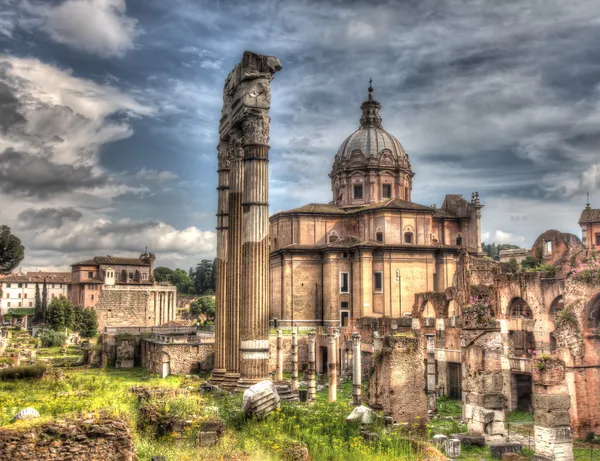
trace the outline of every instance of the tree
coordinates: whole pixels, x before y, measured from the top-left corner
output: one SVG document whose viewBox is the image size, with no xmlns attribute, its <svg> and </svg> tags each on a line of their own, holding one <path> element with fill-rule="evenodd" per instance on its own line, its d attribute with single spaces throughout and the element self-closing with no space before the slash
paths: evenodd
<svg viewBox="0 0 600 461">
<path fill-rule="evenodd" d="M 523 270 L 533 269 L 537 267 L 538 263 L 532 256 L 528 256 L 521 262 L 521 266 Z"/>
<path fill-rule="evenodd" d="M 185 294 L 189 294 L 193 293 L 193 284 L 188 274 L 185 270 L 179 269 L 175 269 L 172 273 L 170 280 L 173 284 L 177 286 L 178 293 Z"/>
<path fill-rule="evenodd" d="M 75 314 L 73 304 L 68 299 L 63 296 L 53 299 L 48 308 L 47 316 L 48 322 L 53 330 L 59 331 L 65 328 L 73 328 L 76 323 L 75 320 Z"/>
<path fill-rule="evenodd" d="M 214 296 L 203 296 L 191 303 L 190 308 L 191 313 L 197 316 L 201 315 L 201 314 L 205 315 L 208 320 L 214 320 L 216 309 L 215 300 Z"/>
<path fill-rule="evenodd" d="M 511 273 L 515 273 L 519 271 L 519 265 L 516 259 L 515 257 L 511 258 L 510 259 L 507 264 L 508 264 L 508 268 Z"/>
<path fill-rule="evenodd" d="M 196 294 L 201 295 L 205 294 L 207 291 L 212 289 L 212 284 L 213 263 L 209 260 L 203 260 L 197 265 L 194 280 L 194 287 Z"/>
<path fill-rule="evenodd" d="M 24 247 L 21 243 L 20 239 L 12 234 L 10 227 L 3 225 L 0 228 L 0 274 L 7 274 L 17 267 L 24 257 Z"/>
<path fill-rule="evenodd" d="M 170 268 L 164 267 L 159 267 L 154 270 L 154 279 L 159 282 L 170 282 L 173 272 Z"/>
<path fill-rule="evenodd" d="M 211 285 L 213 293 L 217 292 L 216 291 L 216 286 L 217 268 L 216 270 L 217 262 L 217 258 L 213 259 L 212 271 L 211 278 Z"/>
<path fill-rule="evenodd" d="M 40 292 L 39 283 L 36 283 L 35 288 L 35 306 L 34 304 L 35 312 L 35 320 L 38 322 L 43 321 L 44 315 L 43 316 L 41 297 Z"/>
<path fill-rule="evenodd" d="M 76 332 L 77 330 L 82 338 L 90 338 L 97 334 L 98 325 L 96 311 L 92 309 L 87 309 L 79 307 L 79 310 L 76 310 L 77 324 Z"/>
</svg>

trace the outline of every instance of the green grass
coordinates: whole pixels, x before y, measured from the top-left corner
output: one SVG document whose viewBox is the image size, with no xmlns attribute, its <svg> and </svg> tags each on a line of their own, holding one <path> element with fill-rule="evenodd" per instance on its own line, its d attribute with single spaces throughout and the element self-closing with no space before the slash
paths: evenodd
<svg viewBox="0 0 600 461">
<path fill-rule="evenodd" d="M 438 415 L 443 416 L 449 416 L 458 417 L 458 418 L 462 417 L 462 404 L 461 400 L 456 400 L 445 397 L 441 397 L 437 399 L 437 409 Z"/>
<path fill-rule="evenodd" d="M 0 382 L 0 426 L 11 427 L 11 420 L 18 411 L 29 406 L 39 410 L 42 420 L 60 417 L 89 415 L 102 410 L 129 421 L 132 428 L 137 428 L 138 412 L 138 398 L 129 390 L 133 385 L 181 387 L 193 385 L 191 394 L 174 398 L 165 403 L 158 403 L 160 412 L 194 421 L 190 433 L 176 434 L 158 439 L 146 432 L 135 431 L 134 442 L 140 461 L 150 460 L 152 456 L 163 455 L 168 461 L 214 459 L 227 458 L 265 461 L 286 459 L 288 451 L 299 444 L 306 444 L 312 459 L 355 461 L 366 459 L 373 460 L 418 460 L 423 447 L 394 432 L 389 432 L 379 424 L 371 429 L 379 434 L 378 442 L 366 442 L 360 434 L 360 426 L 346 423 L 345 418 L 352 410 L 350 403 L 352 385 L 349 381 L 342 384 L 336 403 L 327 403 L 328 389 L 319 392 L 316 403 L 309 406 L 283 403 L 280 410 L 272 413 L 262 420 L 244 420 L 241 408 L 241 394 L 220 397 L 193 392 L 199 382 L 171 376 L 163 380 L 140 369 L 127 370 L 117 369 L 71 369 L 61 373 L 54 370 L 52 375 L 40 380 L 21 380 L 17 382 Z M 199 430 L 199 422 L 216 414 L 227 422 L 226 434 L 215 448 L 199 448 L 194 446 L 194 431 Z"/>
<path fill-rule="evenodd" d="M 512 423 L 528 423 L 530 424 L 534 422 L 534 417 L 533 412 L 528 412 L 521 410 L 517 410 L 509 413 L 507 418 L 507 422 Z"/>
</svg>

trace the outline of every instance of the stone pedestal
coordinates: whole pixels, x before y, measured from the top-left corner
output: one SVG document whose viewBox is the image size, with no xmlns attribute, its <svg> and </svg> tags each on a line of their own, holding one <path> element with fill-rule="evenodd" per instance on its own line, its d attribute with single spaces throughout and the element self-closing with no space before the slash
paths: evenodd
<svg viewBox="0 0 600 461">
<path fill-rule="evenodd" d="M 276 355 L 276 381 L 283 381 L 283 335 L 281 329 L 277 329 Z"/>
<path fill-rule="evenodd" d="M 362 390 L 362 376 L 361 353 L 361 336 L 357 333 L 353 333 L 352 338 L 352 353 L 353 361 L 352 366 L 353 394 L 353 405 L 358 406 L 362 404 L 361 392 Z"/>
<path fill-rule="evenodd" d="M 293 328 L 292 335 L 291 353 L 292 357 L 291 358 L 292 362 L 291 383 L 291 387 L 294 391 L 298 389 L 298 348 L 297 333 L 295 328 Z"/>
<path fill-rule="evenodd" d="M 313 402 L 316 398 L 316 334 L 312 332 L 308 334 L 308 370 L 309 374 L 308 383 L 308 400 Z"/>
<path fill-rule="evenodd" d="M 461 453 L 461 444 L 459 439 L 452 438 L 452 439 L 447 440 L 446 445 L 446 456 L 451 459 L 455 459 L 460 457 Z"/>
<path fill-rule="evenodd" d="M 337 399 L 337 331 L 333 330 L 328 336 L 328 365 L 329 387 L 329 401 L 334 403 Z"/>
<path fill-rule="evenodd" d="M 446 435 L 442 434 L 437 434 L 433 436 L 433 443 L 436 448 L 441 451 L 445 451 L 446 449 L 447 442 L 448 438 Z"/>
<path fill-rule="evenodd" d="M 532 369 L 534 421 L 535 445 L 536 455 L 558 461 L 570 461 L 574 460 L 573 449 L 573 439 L 570 427 L 570 416 L 569 411 L 571 404 L 570 396 L 565 380 L 565 363 L 561 360 L 553 358 L 549 359 L 537 359 L 534 363 Z"/>
</svg>

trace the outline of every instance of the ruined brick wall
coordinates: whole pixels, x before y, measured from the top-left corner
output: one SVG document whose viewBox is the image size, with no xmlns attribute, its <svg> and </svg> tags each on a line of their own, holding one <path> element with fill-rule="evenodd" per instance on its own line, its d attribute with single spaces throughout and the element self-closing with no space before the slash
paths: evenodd
<svg viewBox="0 0 600 461">
<path fill-rule="evenodd" d="M 136 461 L 137 457 L 134 451 L 132 431 L 126 422 L 112 417 L 101 416 L 99 419 L 54 421 L 17 428 L 0 428 L 0 461 L 44 461 L 48 460 L 107 461 Z"/>
<path fill-rule="evenodd" d="M 214 359 L 214 344 L 210 344 L 162 343 L 154 340 L 142 339 L 141 351 L 142 361 L 142 367 L 151 373 L 162 373 L 163 360 L 166 355 L 170 364 L 170 374 L 189 374 L 193 372 L 203 371 L 212 371 Z"/>
<path fill-rule="evenodd" d="M 393 417 L 394 421 L 403 422 L 413 422 L 418 419 L 426 421 L 427 415 L 427 401 L 425 391 L 424 364 L 424 355 L 422 350 L 419 346 L 419 339 L 413 334 L 402 334 L 384 337 L 383 350 L 374 359 L 374 370 L 369 381 L 369 405 L 374 408 L 379 408 Z"/>
</svg>

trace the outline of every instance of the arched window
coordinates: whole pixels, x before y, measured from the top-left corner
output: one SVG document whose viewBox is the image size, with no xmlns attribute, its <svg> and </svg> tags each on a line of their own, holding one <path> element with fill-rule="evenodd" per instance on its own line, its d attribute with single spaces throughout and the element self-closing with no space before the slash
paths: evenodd
<svg viewBox="0 0 600 461">
<path fill-rule="evenodd" d="M 407 244 L 412 244 L 413 242 L 413 233 L 411 232 L 405 232 L 404 235 L 404 243 Z"/>
<path fill-rule="evenodd" d="M 512 300 L 510 306 L 510 313 L 511 317 L 520 318 L 525 318 L 530 319 L 534 317 L 531 310 L 527 303 L 521 298 L 517 297 Z"/>
<path fill-rule="evenodd" d="M 456 241 L 456 245 L 458 246 L 462 246 L 463 244 L 463 238 L 461 233 L 460 232 L 457 236 Z"/>
<path fill-rule="evenodd" d="M 379 231 L 380 232 L 376 232 L 376 238 L 377 242 L 382 242 L 384 241 L 383 232 Z"/>
<path fill-rule="evenodd" d="M 586 320 L 586 328 L 591 329 L 600 329 L 600 295 L 598 295 L 589 302 L 586 311 L 587 314 L 585 318 Z"/>
</svg>

